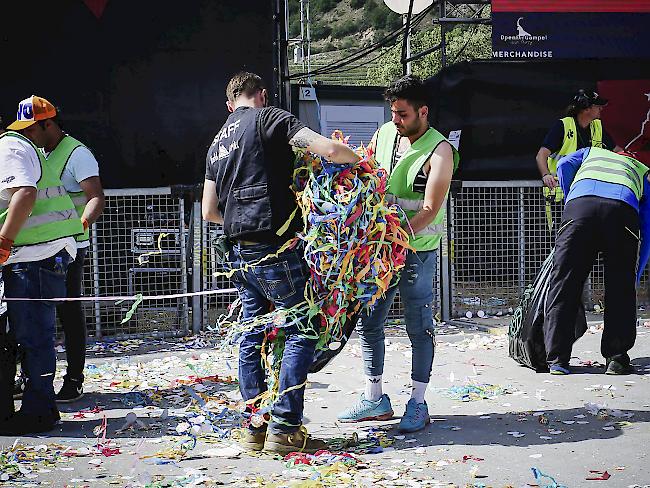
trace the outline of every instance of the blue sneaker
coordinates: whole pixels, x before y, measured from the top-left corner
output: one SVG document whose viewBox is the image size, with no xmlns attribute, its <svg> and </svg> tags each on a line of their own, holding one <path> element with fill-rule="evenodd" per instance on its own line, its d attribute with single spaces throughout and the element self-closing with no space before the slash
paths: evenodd
<svg viewBox="0 0 650 488">
<path fill-rule="evenodd" d="M 555 363 L 550 365 L 549 370 L 550 370 L 550 374 L 555 375 L 569 375 L 571 372 L 568 365 L 564 365 L 557 363 Z"/>
<path fill-rule="evenodd" d="M 426 402 L 421 403 L 417 403 L 415 399 L 410 399 L 406 407 L 406 411 L 399 424 L 398 429 L 401 432 L 415 432 L 424 429 L 430 421 L 430 417 L 428 411 L 428 407 Z"/>
<path fill-rule="evenodd" d="M 391 405 L 389 397 L 384 393 L 379 400 L 375 401 L 366 400 L 362 392 L 360 400 L 349 408 L 339 414 L 337 417 L 340 422 L 358 422 L 372 420 L 388 420 L 392 418 L 394 414 Z"/>
</svg>

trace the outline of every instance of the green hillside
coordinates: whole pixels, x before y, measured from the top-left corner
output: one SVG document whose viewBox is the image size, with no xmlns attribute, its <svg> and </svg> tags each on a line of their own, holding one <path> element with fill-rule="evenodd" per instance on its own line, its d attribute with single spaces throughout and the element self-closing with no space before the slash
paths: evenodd
<svg viewBox="0 0 650 488">
<path fill-rule="evenodd" d="M 402 25 L 402 17 L 391 11 L 382 0 L 310 0 L 311 38 L 311 71 L 345 58 L 356 51 L 383 39 Z M 400 56 L 401 44 L 390 48 L 384 48 L 368 54 L 346 67 L 327 74 L 313 75 L 312 81 L 331 84 L 356 85 L 383 85 L 401 74 Z M 447 34 L 448 58 L 456 62 L 476 58 L 490 58 L 490 26 L 458 26 Z M 435 7 L 414 30 L 411 49 L 414 53 L 440 43 L 440 27 L 433 22 L 438 12 Z M 424 77 L 433 76 L 440 68 L 440 55 L 438 51 L 413 64 L 413 71 Z M 289 33 L 291 38 L 300 37 L 300 0 L 289 0 Z M 293 53 L 289 52 L 289 69 L 291 74 L 303 72 L 303 63 L 293 63 Z M 482 16 L 489 16 L 489 7 L 482 12 Z"/>
</svg>

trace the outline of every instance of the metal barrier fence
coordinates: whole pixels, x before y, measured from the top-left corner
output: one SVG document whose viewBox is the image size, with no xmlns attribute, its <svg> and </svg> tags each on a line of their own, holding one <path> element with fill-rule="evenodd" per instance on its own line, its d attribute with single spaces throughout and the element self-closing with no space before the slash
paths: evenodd
<svg viewBox="0 0 650 488">
<path fill-rule="evenodd" d="M 223 234 L 222 227 L 212 223 L 203 222 L 202 259 L 202 290 L 221 289 L 228 289 L 234 286 L 230 280 L 223 276 L 215 276 L 215 273 L 224 271 L 223 266 L 219 263 L 213 242 Z M 227 294 L 209 295 L 204 297 L 202 311 L 203 325 L 214 325 L 219 315 L 225 312 L 230 304 L 234 302 L 237 297 L 237 293 L 225 293 Z M 395 300 L 390 310 L 389 315 L 389 319 L 399 319 L 403 317 L 403 306 L 398 293 Z M 439 306 L 439 295 L 436 289 L 435 302 Z"/>
<path fill-rule="evenodd" d="M 532 281 L 554 242 L 554 231 L 560 220 L 562 204 L 553 202 L 549 205 L 554 227 L 548 228 L 545 201 L 538 181 L 507 181 L 503 182 L 458 182 L 450 193 L 447 219 L 450 224 L 448 239 L 444 239 L 438 256 L 440 285 L 433 304 L 445 319 L 483 311 L 488 314 L 507 313 L 516 306 L 525 287 Z M 196 201 L 186 213 L 183 195 L 174 195 L 170 188 L 106 190 L 106 211 L 93 227 L 84 273 L 84 292 L 86 296 L 164 295 L 197 291 L 232 288 L 231 280 L 213 274 L 224 269 L 218 261 L 213 242 L 221 233 L 221 226 L 202 222 L 200 204 Z M 129 322 L 121 323 L 133 302 L 89 301 L 84 304 L 90 336 L 97 339 L 104 337 L 149 337 L 195 333 L 216 322 L 217 317 L 237 298 L 236 292 L 198 297 L 150 300 L 140 304 Z M 601 260 L 594 267 L 585 291 L 587 308 L 602 303 L 604 283 Z M 650 304 L 647 287 L 649 274 L 645 271 L 637 297 L 640 305 Z M 404 317 L 399 293 L 388 318 L 395 319 Z"/>
<path fill-rule="evenodd" d="M 452 192 L 450 210 L 452 252 L 451 257 L 451 275 L 452 317 L 464 316 L 468 312 L 475 314 L 483 311 L 489 314 L 506 313 L 517 305 L 524 289 L 535 277 L 538 270 L 554 244 L 556 230 L 561 220 L 562 202 L 545 202 L 540 181 L 475 181 L 461 183 L 459 188 Z M 585 288 L 584 299 L 588 309 L 601 304 L 604 297 L 604 279 L 602 258 L 598 257 Z M 647 283 L 648 275 L 646 270 L 639 288 L 638 301 L 641 305 L 648 303 Z M 552 229 L 548 226 L 547 207 L 552 217 Z"/>
<path fill-rule="evenodd" d="M 184 201 L 182 197 L 174 196 L 170 188 L 106 190 L 106 207 L 102 216 L 91 228 L 91 245 L 87 255 L 84 273 L 84 295 L 89 296 L 165 295 L 187 292 L 187 232 L 184 220 Z M 116 338 L 142 336 L 150 337 L 187 335 L 188 331 L 188 303 L 186 298 L 148 300 L 141 303 L 130 320 L 124 324 L 120 323 L 131 307 L 132 302 L 117 303 L 110 301 L 83 302 L 90 335 L 97 339 L 108 336 Z"/>
</svg>

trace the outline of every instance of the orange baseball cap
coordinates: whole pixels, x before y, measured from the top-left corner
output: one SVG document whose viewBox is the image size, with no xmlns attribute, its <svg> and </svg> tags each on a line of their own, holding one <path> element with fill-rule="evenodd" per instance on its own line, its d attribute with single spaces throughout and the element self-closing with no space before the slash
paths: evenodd
<svg viewBox="0 0 650 488">
<path fill-rule="evenodd" d="M 47 99 L 33 95 L 30 97 L 23 100 L 19 103 L 17 114 L 17 120 L 8 126 L 7 128 L 11 130 L 22 130 L 32 125 L 38 121 L 48 119 L 56 116 L 56 109 Z"/>
</svg>

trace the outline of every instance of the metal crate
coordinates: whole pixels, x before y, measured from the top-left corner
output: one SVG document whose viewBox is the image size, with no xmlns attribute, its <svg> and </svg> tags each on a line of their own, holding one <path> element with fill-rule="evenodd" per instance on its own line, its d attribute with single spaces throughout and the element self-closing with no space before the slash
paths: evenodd
<svg viewBox="0 0 650 488">
<path fill-rule="evenodd" d="M 173 195 L 170 188 L 105 190 L 106 207 L 100 219 L 91 228 L 91 243 L 84 271 L 84 292 L 86 296 L 129 296 L 139 293 L 147 296 L 186 293 L 188 289 L 186 257 L 187 232 L 184 222 L 184 199 Z M 123 324 L 120 323 L 132 305 L 130 301 L 119 304 L 111 301 L 84 302 L 89 331 L 96 339 L 106 337 L 144 337 L 184 335 L 188 333 L 189 313 L 187 298 L 166 298 L 141 302 L 131 320 Z"/>
</svg>

